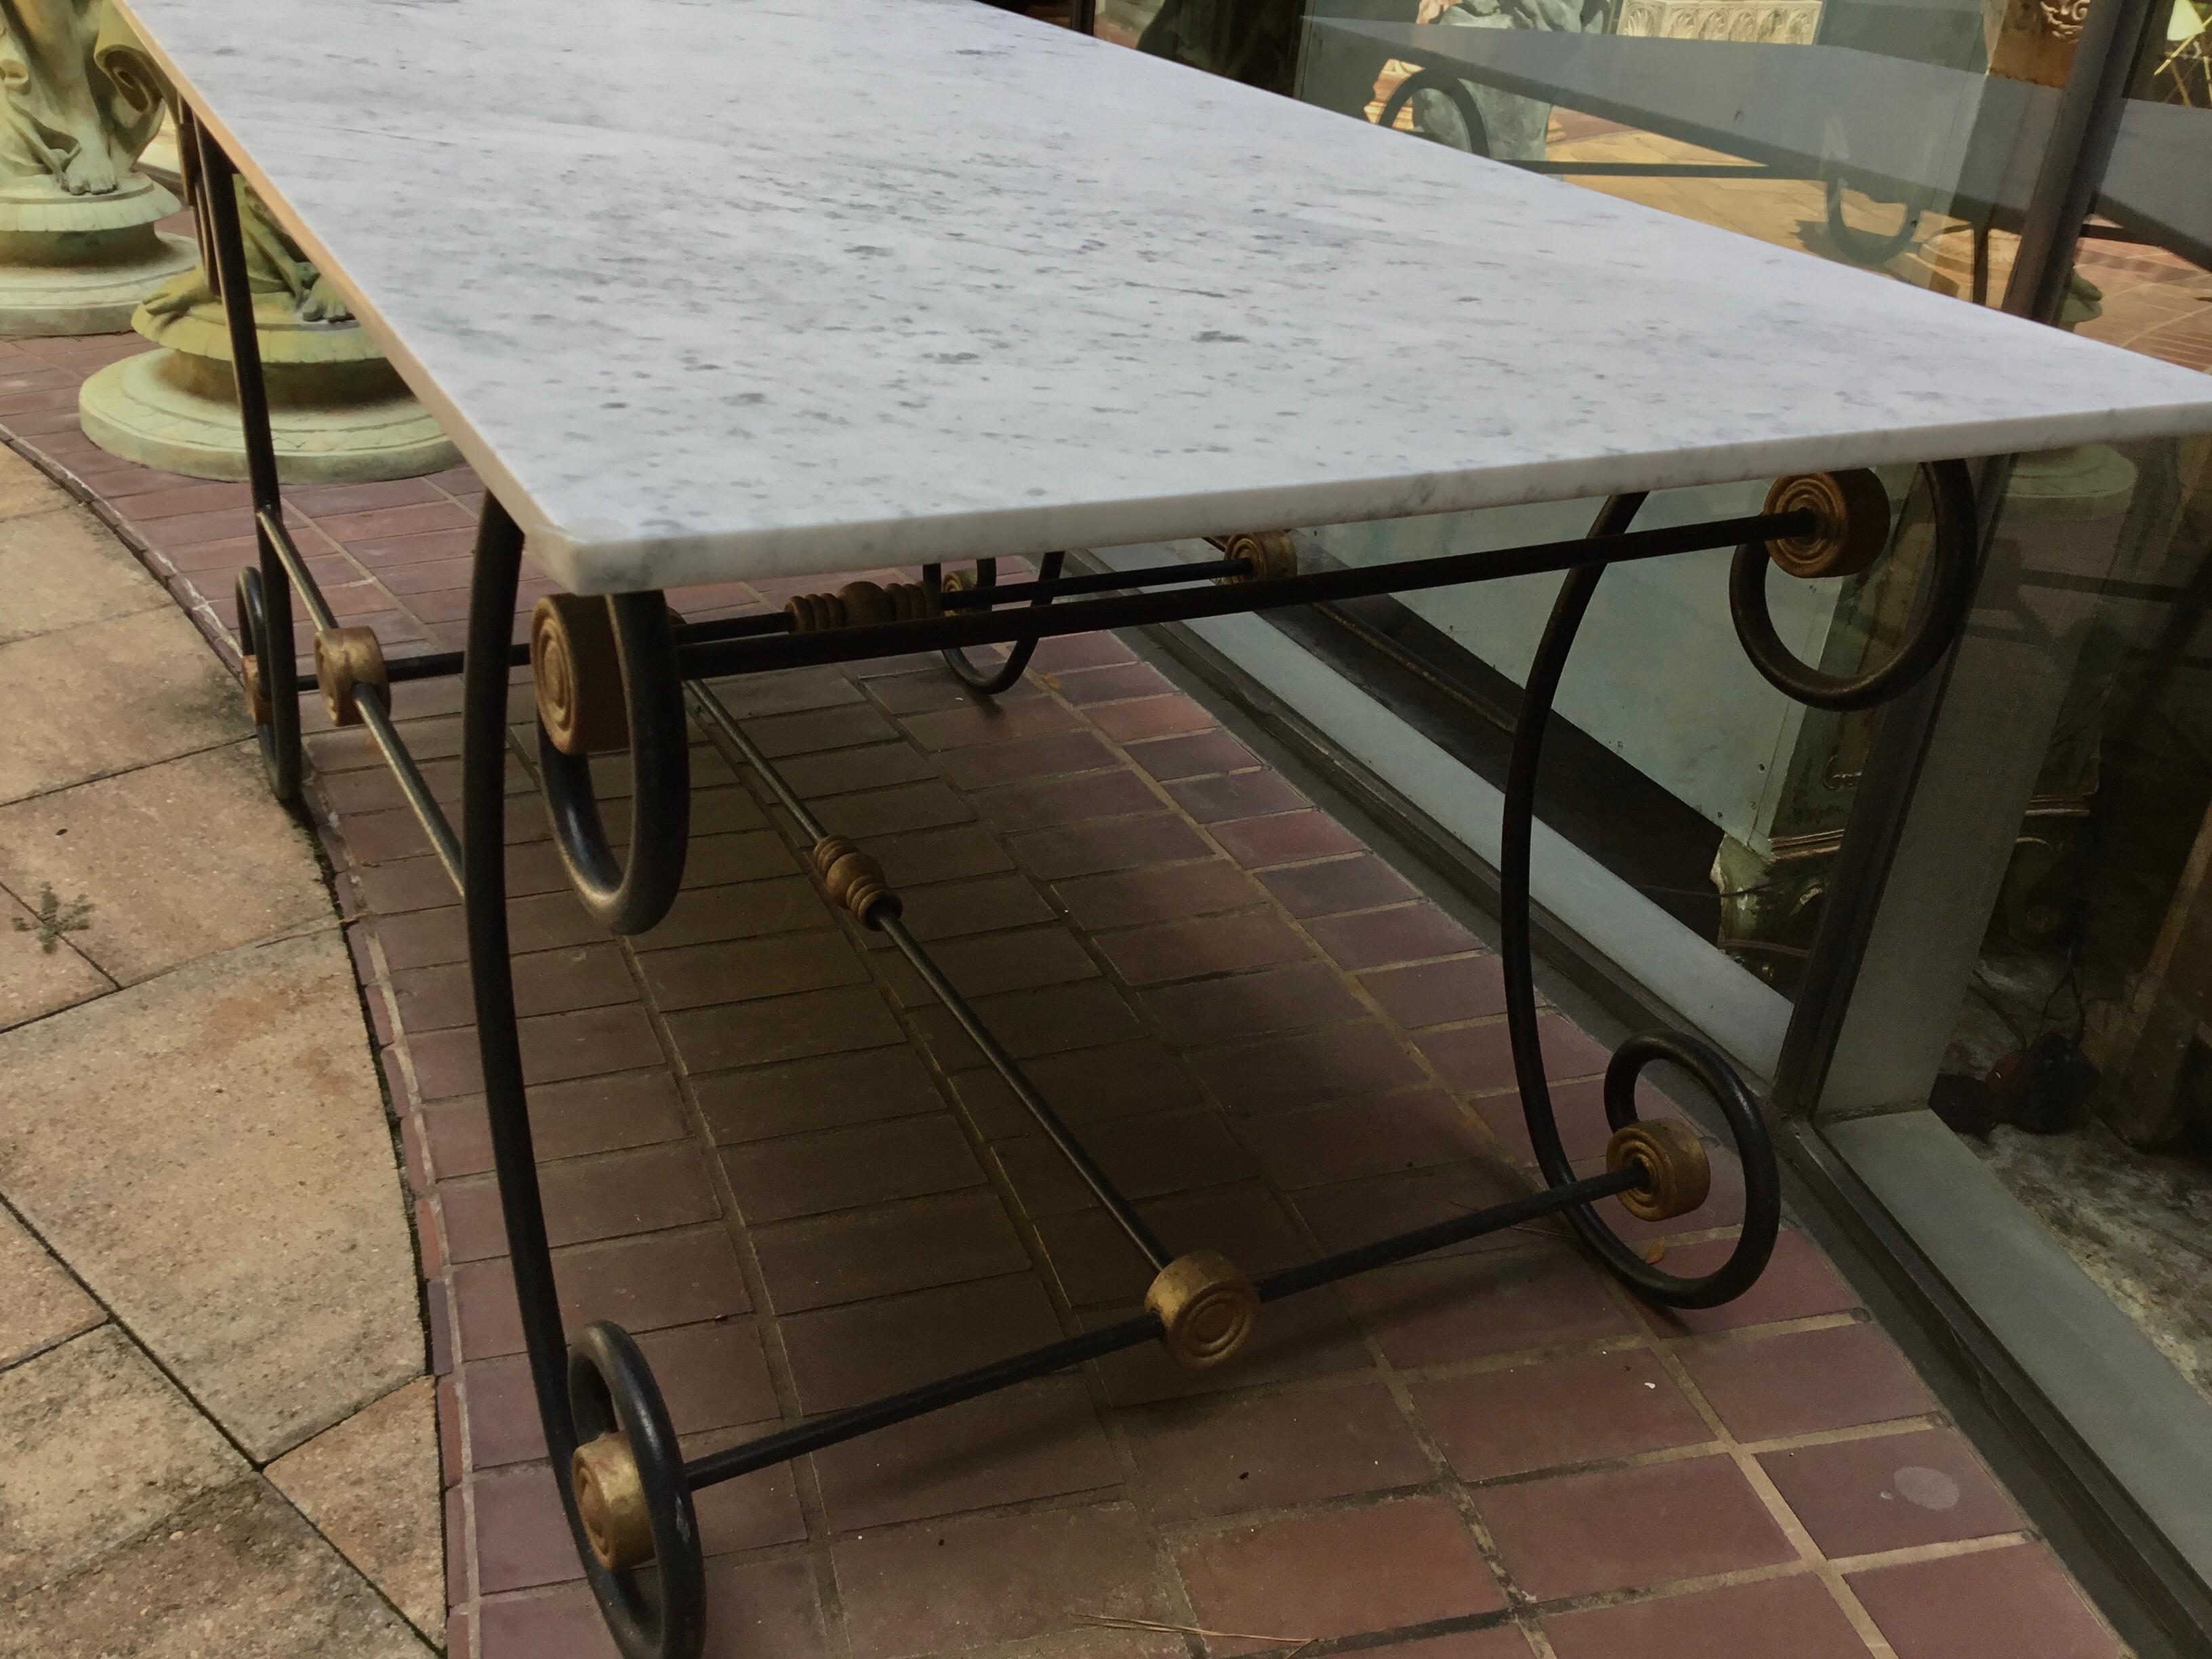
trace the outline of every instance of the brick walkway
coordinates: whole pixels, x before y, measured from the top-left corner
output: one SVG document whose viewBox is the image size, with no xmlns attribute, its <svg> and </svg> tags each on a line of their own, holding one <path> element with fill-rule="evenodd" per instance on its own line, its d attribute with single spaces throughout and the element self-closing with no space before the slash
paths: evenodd
<svg viewBox="0 0 2212 1659">
<path fill-rule="evenodd" d="M 715 1655 L 883 1659 L 955 1652 L 1129 1659 L 1419 1644 L 1425 1659 L 2109 1656 L 2118 1646 L 1844 1281 L 1794 1229 L 1760 1286 L 1731 1308 L 1679 1321 L 1645 1311 L 1542 1227 L 1272 1308 L 1246 1363 L 1192 1378 L 1145 1351 L 1033 1384 L 715 1490 L 702 1499 Z M 828 823 L 883 857 L 916 930 L 1175 1248 L 1219 1247 L 1253 1272 L 1513 1193 L 1528 1182 L 1493 957 L 1116 640 L 1048 642 L 1030 681 L 994 708 L 969 699 L 933 661 L 787 674 L 730 688 L 730 701 Z M 823 902 L 765 793 L 700 740 L 687 889 L 662 927 L 628 942 L 603 936 L 564 890 L 517 731 L 509 833 L 517 981 L 550 1220 L 571 1319 L 614 1317 L 639 1334 L 693 1451 L 1115 1317 L 1142 1290 L 1139 1266 L 898 960 Z M 454 1652 L 493 1659 L 611 1654 L 578 1577 L 532 1413 L 492 1184 L 454 896 L 359 733 L 312 738 L 322 824 L 407 1153 L 438 1350 Z M 76 375 L 134 341 L 0 346 L 0 419 L 127 519 L 184 604 L 215 621 L 242 552 L 239 488 L 161 478 L 93 452 L 66 418 Z M 371 617 L 393 643 L 453 637 L 469 478 L 295 496 L 347 617 Z M 1597 1044 L 1554 1012 L 1546 1046 L 1577 1158 L 1601 1147 Z M 457 792 L 456 685 L 416 683 L 398 698 L 414 748 L 450 806 Z M 1663 1247 L 1687 1270 L 1725 1249 L 1735 1194 L 1728 1180 Z M 678 597 L 693 614 L 781 600 L 768 585 Z"/>
</svg>

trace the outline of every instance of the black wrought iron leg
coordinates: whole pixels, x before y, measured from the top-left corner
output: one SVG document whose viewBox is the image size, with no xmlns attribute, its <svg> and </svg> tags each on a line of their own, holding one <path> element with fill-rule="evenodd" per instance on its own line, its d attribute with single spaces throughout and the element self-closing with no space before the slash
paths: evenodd
<svg viewBox="0 0 2212 1659">
<path fill-rule="evenodd" d="M 207 230 L 210 279 L 222 300 L 229 337 L 252 497 L 257 518 L 258 575 L 250 580 L 242 574 L 239 587 L 241 648 L 248 659 L 248 694 L 272 791 L 284 804 L 297 804 L 301 795 L 301 754 L 290 581 L 260 518 L 264 514 L 282 523 L 282 499 L 262 362 L 237 202 L 235 167 L 203 124 L 188 120 L 197 161 L 200 217 Z"/>
<path fill-rule="evenodd" d="M 1727 1060 L 1694 1036 L 1663 1030 L 1632 1036 L 1608 1066 L 1603 1096 L 1614 1139 L 1607 1160 L 1616 1167 L 1639 1164 L 1650 1178 L 1636 1202 L 1655 1219 L 1693 1208 L 1704 1197 L 1705 1157 L 1693 1131 L 1664 1120 L 1644 1125 L 1636 1117 L 1635 1085 L 1644 1067 L 1662 1059 L 1688 1069 L 1712 1093 L 1728 1120 L 1745 1173 L 1745 1212 L 1738 1241 L 1721 1267 L 1693 1279 L 1662 1272 L 1626 1245 L 1586 1202 L 1565 1210 L 1571 1224 L 1613 1272 L 1646 1300 L 1677 1306 L 1711 1306 L 1734 1298 L 1756 1280 L 1771 1252 L 1779 1223 L 1779 1173 L 1757 1104 Z M 1507 1018 L 1516 1079 L 1539 1168 L 1553 1189 L 1569 1188 L 1576 1179 L 1560 1137 L 1545 1076 L 1533 981 L 1530 861 L 1536 783 L 1544 732 L 1569 652 L 1604 568 L 1595 563 L 1568 571 L 1523 686 L 1502 806 L 1500 928 Z M 1638 494 L 1608 500 L 1591 529 L 1593 537 L 1626 532 L 1645 497 Z"/>
<path fill-rule="evenodd" d="M 960 647 L 945 649 L 944 659 L 957 678 L 972 690 L 987 696 L 999 696 L 1019 682 L 1039 643 L 1036 638 L 1012 642 L 1003 662 L 994 666 L 976 664 Z M 1066 554 L 1056 550 L 1042 556 L 1035 585 L 1044 588 L 1060 580 Z M 972 589 L 986 593 L 996 586 L 996 559 L 981 559 L 975 562 Z M 940 583 L 939 566 L 925 567 L 923 583 L 934 590 Z M 1053 596 L 1049 590 L 1040 592 L 1030 602 L 1038 607 L 1049 604 Z"/>
<path fill-rule="evenodd" d="M 487 497 L 476 546 L 464 675 L 463 750 L 464 901 L 478 1042 L 495 1162 L 521 1323 L 546 1444 L 586 1574 L 617 1643 L 629 1659 L 696 1659 L 704 1634 L 703 1578 L 697 1529 L 672 1427 L 649 1370 L 630 1340 L 616 1327 L 595 1324 L 566 1344 L 538 1178 L 515 1013 L 506 907 L 504 830 L 510 635 L 522 553 L 522 533 L 496 498 Z"/>
</svg>

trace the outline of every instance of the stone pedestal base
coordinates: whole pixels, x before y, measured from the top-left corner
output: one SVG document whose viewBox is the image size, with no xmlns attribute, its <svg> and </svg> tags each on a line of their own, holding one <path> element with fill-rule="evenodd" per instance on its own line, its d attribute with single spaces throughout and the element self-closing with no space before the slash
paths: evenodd
<svg viewBox="0 0 2212 1659">
<path fill-rule="evenodd" d="M 194 266 L 198 256 L 191 241 L 157 232 L 155 222 L 179 210 L 175 198 L 149 177 L 133 173 L 115 192 L 94 196 L 71 196 L 46 177 L 13 179 L 0 184 L 0 337 L 61 337 L 117 332 L 129 325 L 137 304 L 161 284 Z"/>
<path fill-rule="evenodd" d="M 301 321 L 288 295 L 259 297 L 259 333 L 280 478 L 291 483 L 390 480 L 439 471 L 459 465 L 459 453 L 356 322 L 316 323 Z M 112 453 L 150 467 L 209 479 L 242 480 L 246 466 L 227 331 L 219 303 L 204 298 L 178 315 L 162 316 L 160 297 L 132 319 L 132 325 L 164 349 L 111 364 L 84 383 L 79 410 L 84 434 Z"/>
</svg>

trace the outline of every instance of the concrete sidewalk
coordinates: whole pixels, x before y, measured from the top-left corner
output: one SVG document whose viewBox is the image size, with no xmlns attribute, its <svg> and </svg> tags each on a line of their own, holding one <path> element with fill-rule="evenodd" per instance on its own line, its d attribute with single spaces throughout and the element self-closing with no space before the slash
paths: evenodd
<svg viewBox="0 0 2212 1659">
<path fill-rule="evenodd" d="M 442 1644 L 442 1547 L 434 1416 L 414 1255 L 394 1150 L 347 950 L 312 837 L 268 796 L 236 684 L 164 591 L 88 511 L 10 452 L 0 454 L 0 1653 L 58 1659 L 207 1656 L 401 1659 Z"/>
</svg>

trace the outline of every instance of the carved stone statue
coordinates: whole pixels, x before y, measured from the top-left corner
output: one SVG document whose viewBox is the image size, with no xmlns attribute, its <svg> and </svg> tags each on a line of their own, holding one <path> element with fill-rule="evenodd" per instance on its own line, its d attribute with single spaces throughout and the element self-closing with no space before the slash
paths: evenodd
<svg viewBox="0 0 2212 1659">
<path fill-rule="evenodd" d="M 122 326 L 145 293 L 191 263 L 190 244 L 157 233 L 155 224 L 179 206 L 168 190 L 135 170 L 136 161 L 161 125 L 166 88 L 152 60 L 103 0 L 0 0 L 0 335 L 61 335 L 111 331 Z"/>
<path fill-rule="evenodd" d="M 5 128 L 0 131 L 0 167 L 15 176 L 52 175 L 69 195 L 105 194 L 116 191 L 161 125 L 164 96 L 161 76 L 146 53 L 119 24 L 102 28 L 108 14 L 106 0 L 0 0 L 0 18 L 7 34 L 0 47 L 0 100 L 4 100 Z"/>
<path fill-rule="evenodd" d="M 340 290 L 323 276 L 242 179 L 234 187 L 280 478 L 288 483 L 356 482 L 417 476 L 458 465 L 459 455 L 359 324 Z M 80 421 L 85 434 L 110 452 L 154 468 L 206 478 L 242 479 L 246 466 L 227 315 L 209 280 L 205 257 L 146 297 L 129 320 L 131 327 L 161 349 L 107 365 L 88 380 L 79 396 Z M 192 172 L 190 188 L 204 188 L 205 179 Z"/>
<path fill-rule="evenodd" d="M 286 295 L 299 320 L 306 322 L 351 321 L 351 311 L 341 295 L 331 286 L 242 179 L 236 182 L 240 225 L 246 252 L 249 285 L 261 310 L 263 295 Z M 203 268 L 196 270 L 189 281 L 173 282 L 147 299 L 144 309 L 155 320 L 184 314 L 198 306 L 218 303 Z"/>
</svg>

